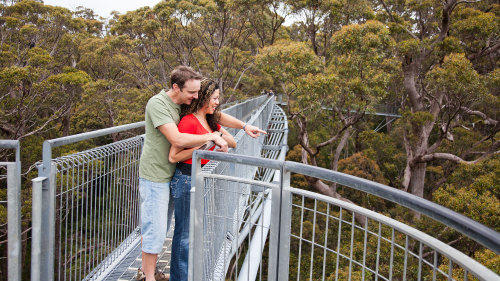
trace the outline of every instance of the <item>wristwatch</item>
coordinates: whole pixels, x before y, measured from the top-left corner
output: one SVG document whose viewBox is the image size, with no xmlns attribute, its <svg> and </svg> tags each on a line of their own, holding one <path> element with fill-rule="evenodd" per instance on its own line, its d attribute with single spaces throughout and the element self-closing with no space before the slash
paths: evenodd
<svg viewBox="0 0 500 281">
<path fill-rule="evenodd" d="M 247 125 L 245 122 L 242 128 L 245 132 L 245 128 Z"/>
</svg>

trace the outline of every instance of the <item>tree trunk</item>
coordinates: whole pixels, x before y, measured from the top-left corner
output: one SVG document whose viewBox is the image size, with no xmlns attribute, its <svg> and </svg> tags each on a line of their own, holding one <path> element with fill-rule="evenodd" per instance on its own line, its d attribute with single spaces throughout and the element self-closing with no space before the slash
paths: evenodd
<svg viewBox="0 0 500 281">
<path fill-rule="evenodd" d="M 337 171 L 338 169 L 338 163 L 340 156 L 340 155 L 348 141 L 350 135 L 351 129 L 352 128 L 347 128 L 344 132 L 340 142 L 339 143 L 335 151 L 334 158 L 332 162 L 332 169 L 333 171 Z"/>
<path fill-rule="evenodd" d="M 349 128 L 347 128 L 344 132 L 343 136 L 342 136 L 341 140 L 337 146 L 335 152 L 334 157 L 332 161 L 332 168 L 330 168 L 334 171 L 338 171 L 338 164 L 341 152 L 342 152 L 349 138 L 351 129 Z M 332 183 L 332 187 L 335 191 L 336 189 L 336 183 Z"/>
<path fill-rule="evenodd" d="M 69 110 L 68 113 L 63 116 L 62 124 L 63 126 L 63 136 L 69 136 L 70 132 L 70 121 Z"/>
<path fill-rule="evenodd" d="M 417 163 L 413 165 L 410 165 L 410 176 L 409 189 L 412 194 L 422 198 L 424 197 L 424 183 L 427 163 L 423 162 L 424 163 Z"/>
</svg>

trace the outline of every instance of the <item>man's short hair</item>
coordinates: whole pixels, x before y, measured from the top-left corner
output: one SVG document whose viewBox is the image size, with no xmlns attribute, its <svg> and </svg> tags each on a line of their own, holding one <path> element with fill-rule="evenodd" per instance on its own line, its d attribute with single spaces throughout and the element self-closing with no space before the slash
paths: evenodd
<svg viewBox="0 0 500 281">
<path fill-rule="evenodd" d="M 173 84 L 177 84 L 177 86 L 181 89 L 183 89 L 185 82 L 192 79 L 198 80 L 202 80 L 202 75 L 195 71 L 190 67 L 188 66 L 181 65 L 177 67 L 171 72 L 170 79 L 171 85 L 169 86 L 173 87 Z"/>
</svg>

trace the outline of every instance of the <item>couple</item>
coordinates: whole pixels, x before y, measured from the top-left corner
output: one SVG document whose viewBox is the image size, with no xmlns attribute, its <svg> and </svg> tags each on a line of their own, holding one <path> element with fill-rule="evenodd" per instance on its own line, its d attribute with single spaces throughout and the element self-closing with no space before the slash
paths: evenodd
<svg viewBox="0 0 500 281">
<path fill-rule="evenodd" d="M 168 276 L 155 270 L 157 257 L 163 246 L 174 205 L 170 200 L 171 194 L 175 205 L 175 227 L 172 245 L 171 266 L 172 281 L 187 280 L 189 242 L 190 178 L 192 152 L 211 140 L 219 147 L 217 151 L 227 152 L 229 146 L 234 147 L 236 144 L 233 137 L 218 124 L 233 128 L 241 128 L 252 137 L 256 137 L 265 132 L 254 126 L 245 123 L 219 111 L 219 91 L 217 82 L 204 78 L 188 66 L 179 66 L 173 70 L 170 77 L 171 88 L 167 91 L 163 90 L 148 101 L 145 114 L 146 124 L 145 139 L 139 167 L 139 181 L 142 246 L 142 268 L 138 270 L 137 280 L 155 281 L 168 280 Z M 203 165 L 209 160 L 202 160 Z"/>
</svg>

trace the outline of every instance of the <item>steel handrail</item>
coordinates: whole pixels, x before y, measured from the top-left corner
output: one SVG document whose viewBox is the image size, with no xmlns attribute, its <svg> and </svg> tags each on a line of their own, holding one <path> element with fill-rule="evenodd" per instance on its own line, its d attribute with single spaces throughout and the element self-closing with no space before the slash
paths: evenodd
<svg viewBox="0 0 500 281">
<path fill-rule="evenodd" d="M 284 170 L 333 182 L 353 188 L 379 197 L 396 203 L 423 214 L 451 227 L 495 252 L 500 255 L 500 233 L 485 226 L 467 217 L 440 205 L 430 201 L 397 189 L 379 183 L 322 168 L 289 161 L 272 160 L 256 157 L 217 152 L 209 151 L 196 151 L 193 155 L 193 161 L 199 158 L 236 163 L 275 169 L 284 169 Z"/>
</svg>

